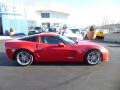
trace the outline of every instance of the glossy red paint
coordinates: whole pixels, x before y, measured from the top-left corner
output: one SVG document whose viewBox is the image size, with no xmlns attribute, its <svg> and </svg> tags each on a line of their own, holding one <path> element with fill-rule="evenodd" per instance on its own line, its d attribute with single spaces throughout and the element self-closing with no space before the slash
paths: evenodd
<svg viewBox="0 0 120 90">
<path fill-rule="evenodd" d="M 103 58 L 102 56 L 103 60 L 104 60 L 108 61 L 109 57 L 108 59 L 108 51 L 103 47 L 94 43 L 89 42 L 85 41 L 82 41 L 78 42 L 78 44 L 69 45 L 65 44 L 61 45 L 63 44 L 50 44 L 38 42 L 42 39 L 39 37 L 44 36 L 56 36 L 59 34 L 51 33 L 44 33 L 35 35 L 36 37 L 36 41 L 34 42 L 19 40 L 14 40 L 6 41 L 5 44 L 6 53 L 9 59 L 14 60 L 14 56 L 17 51 L 22 49 L 23 50 L 27 50 L 31 52 L 33 54 L 34 58 L 34 62 L 61 62 L 59 61 L 66 62 L 83 62 L 85 60 L 85 56 L 89 50 L 91 50 L 95 49 L 100 50 L 100 53 L 101 51 Z"/>
</svg>

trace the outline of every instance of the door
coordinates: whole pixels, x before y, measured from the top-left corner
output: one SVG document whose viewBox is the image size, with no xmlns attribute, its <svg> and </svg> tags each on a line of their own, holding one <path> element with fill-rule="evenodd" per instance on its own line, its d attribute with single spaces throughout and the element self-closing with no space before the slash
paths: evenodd
<svg viewBox="0 0 120 90">
<path fill-rule="evenodd" d="M 65 44 L 61 45 L 58 43 L 63 43 L 63 41 L 56 36 L 43 36 L 41 37 L 41 41 L 38 45 L 37 43 L 37 51 L 39 58 L 40 61 L 47 61 L 51 62 L 55 61 L 53 62 L 62 61 L 69 61 L 74 60 L 74 59 L 76 52 L 71 46 L 72 45 L 63 45 Z"/>
</svg>

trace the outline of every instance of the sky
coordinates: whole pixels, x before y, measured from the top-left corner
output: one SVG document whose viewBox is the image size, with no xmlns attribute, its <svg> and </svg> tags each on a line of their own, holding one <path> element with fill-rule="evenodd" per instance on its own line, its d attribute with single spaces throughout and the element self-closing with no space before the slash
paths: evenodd
<svg viewBox="0 0 120 90">
<path fill-rule="evenodd" d="M 94 25 L 99 25 L 115 23 L 120 23 L 120 0 L 0 0 L 0 1 L 5 2 L 12 2 L 18 4 L 23 4 L 33 6 L 37 6 L 39 7 L 44 6 L 44 8 L 49 8 L 49 7 L 53 9 L 54 7 L 54 9 L 58 9 L 65 12 L 69 13 L 70 15 L 68 19 L 69 23 L 83 26 Z"/>
<path fill-rule="evenodd" d="M 98 25 L 106 24 L 115 23 L 120 23 L 120 0 L 72 0 L 66 1 L 68 0 L 63 0 L 63 2 L 61 1 L 62 3 L 67 5 L 71 8 L 72 8 L 73 11 L 71 13 L 72 15 L 70 16 L 75 18 L 71 18 L 71 21 L 75 21 L 79 23 L 84 26 L 85 25 L 95 24 Z"/>
</svg>

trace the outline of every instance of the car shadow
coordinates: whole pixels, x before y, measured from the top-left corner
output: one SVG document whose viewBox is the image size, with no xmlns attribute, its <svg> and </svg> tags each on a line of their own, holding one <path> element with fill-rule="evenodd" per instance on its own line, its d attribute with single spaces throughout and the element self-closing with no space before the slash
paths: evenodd
<svg viewBox="0 0 120 90">
<path fill-rule="evenodd" d="M 19 66 L 17 63 L 10 60 L 9 60 L 4 52 L 0 52 L 0 66 Z"/>
<path fill-rule="evenodd" d="M 38 63 L 33 63 L 32 66 L 89 66 L 83 63 L 73 62 L 72 62 L 42 62 Z"/>
</svg>

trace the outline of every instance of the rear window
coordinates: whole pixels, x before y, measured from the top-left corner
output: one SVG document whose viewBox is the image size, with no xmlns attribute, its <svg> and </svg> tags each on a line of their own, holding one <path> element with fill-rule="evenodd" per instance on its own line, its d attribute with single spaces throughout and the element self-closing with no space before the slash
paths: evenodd
<svg viewBox="0 0 120 90">
<path fill-rule="evenodd" d="M 36 36 L 31 36 L 29 37 L 25 37 L 18 40 L 20 40 L 33 42 L 36 42 Z"/>
</svg>

